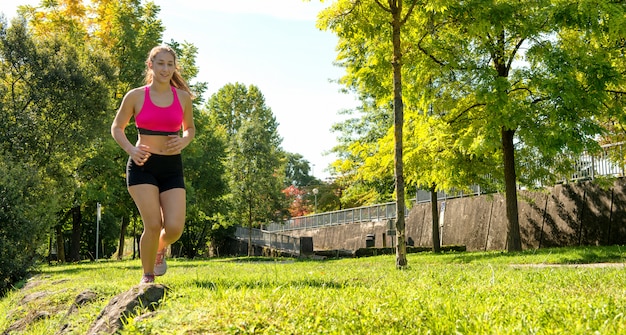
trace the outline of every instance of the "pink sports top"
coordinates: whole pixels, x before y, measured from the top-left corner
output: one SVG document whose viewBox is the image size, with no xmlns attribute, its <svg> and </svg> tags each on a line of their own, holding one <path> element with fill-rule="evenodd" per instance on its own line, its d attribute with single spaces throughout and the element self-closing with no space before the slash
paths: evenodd
<svg viewBox="0 0 626 335">
<path fill-rule="evenodd" d="M 145 96 L 143 105 L 140 112 L 135 117 L 135 121 L 139 134 L 148 135 L 175 135 L 180 131 L 183 119 L 183 110 L 178 97 L 177 92 L 175 87 L 171 87 L 174 99 L 171 105 L 167 107 L 161 107 L 154 104 L 150 98 L 150 87 L 145 85 Z"/>
</svg>

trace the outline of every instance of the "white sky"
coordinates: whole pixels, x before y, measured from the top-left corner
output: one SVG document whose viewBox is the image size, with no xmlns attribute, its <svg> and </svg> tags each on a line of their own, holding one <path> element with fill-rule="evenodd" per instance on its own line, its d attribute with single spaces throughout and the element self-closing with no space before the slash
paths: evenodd
<svg viewBox="0 0 626 335">
<path fill-rule="evenodd" d="M 315 26 L 316 14 L 331 2 L 292 0 L 240 0 L 220 1 L 216 0 L 188 1 L 154 0 L 161 8 L 160 16 L 165 27 L 164 41 L 190 42 L 198 48 L 197 64 L 200 70 L 197 80 L 208 82 L 208 91 L 205 100 L 226 84 L 238 82 L 247 86 L 252 85 L 259 87 L 279 124 L 279 133 L 283 140 L 283 147 L 286 151 L 300 154 L 311 163 L 314 175 L 322 180 L 329 176 L 325 170 L 336 157 L 324 154 L 336 144 L 336 134 L 330 132 L 331 125 L 342 119 L 337 113 L 341 110 L 356 107 L 358 103 L 353 96 L 340 93 L 340 85 L 330 81 L 343 76 L 344 70 L 332 64 L 336 57 L 335 50 L 337 39 L 331 32 L 318 30 Z M 0 1 L 0 11 L 9 18 L 14 17 L 18 5 L 37 5 L 42 1 L 30 0 Z"/>
</svg>

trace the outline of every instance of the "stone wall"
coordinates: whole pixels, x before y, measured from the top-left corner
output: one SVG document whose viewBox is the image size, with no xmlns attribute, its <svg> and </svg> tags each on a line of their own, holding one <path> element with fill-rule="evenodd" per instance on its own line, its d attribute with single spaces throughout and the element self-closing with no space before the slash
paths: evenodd
<svg viewBox="0 0 626 335">
<path fill-rule="evenodd" d="M 603 188 L 590 181 L 558 185 L 541 192 L 518 191 L 519 219 L 523 245 L 525 249 L 562 246 L 626 244 L 626 181 L 618 178 L 611 187 Z M 500 194 L 452 199 L 439 203 L 440 221 L 441 244 L 446 245 L 465 245 L 468 251 L 487 250 L 506 250 L 507 221 L 504 196 Z M 365 247 L 367 235 L 375 235 L 375 247 L 392 247 L 396 236 L 389 236 L 389 222 L 385 221 L 341 225 L 290 232 L 291 236 L 312 236 L 314 250 L 333 250 L 337 249 L 354 250 Z M 416 246 L 432 246 L 432 228 L 430 203 L 414 205 L 406 219 L 406 232 L 408 241 Z"/>
</svg>

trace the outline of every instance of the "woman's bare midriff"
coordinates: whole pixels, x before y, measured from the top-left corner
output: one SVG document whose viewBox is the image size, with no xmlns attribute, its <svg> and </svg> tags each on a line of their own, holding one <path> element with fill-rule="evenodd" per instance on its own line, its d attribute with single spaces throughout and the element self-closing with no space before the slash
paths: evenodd
<svg viewBox="0 0 626 335">
<path fill-rule="evenodd" d="M 167 143 L 172 137 L 168 136 L 158 135 L 139 135 L 137 145 L 145 145 L 149 147 L 148 151 L 153 154 L 166 155 L 173 155 L 180 154 L 182 151 L 167 151 Z"/>
</svg>

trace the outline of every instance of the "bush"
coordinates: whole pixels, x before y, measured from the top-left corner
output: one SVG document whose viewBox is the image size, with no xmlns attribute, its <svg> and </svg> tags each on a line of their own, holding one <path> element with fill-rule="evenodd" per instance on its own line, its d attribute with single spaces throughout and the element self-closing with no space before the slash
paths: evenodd
<svg viewBox="0 0 626 335">
<path fill-rule="evenodd" d="M 43 198 L 43 190 L 42 179 L 36 169 L 22 162 L 18 162 L 5 155 L 0 155 L 0 297 L 15 283 L 24 278 L 37 262 L 38 258 L 38 250 L 44 243 L 49 223 L 46 209 L 51 202 L 49 198 Z"/>
</svg>

